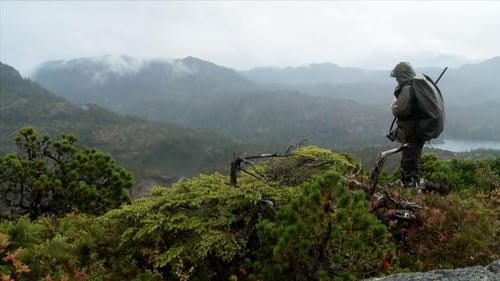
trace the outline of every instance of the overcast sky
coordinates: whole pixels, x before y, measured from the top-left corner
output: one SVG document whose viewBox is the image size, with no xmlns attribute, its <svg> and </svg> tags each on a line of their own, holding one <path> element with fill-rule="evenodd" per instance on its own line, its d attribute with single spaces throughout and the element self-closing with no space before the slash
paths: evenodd
<svg viewBox="0 0 500 281">
<path fill-rule="evenodd" d="M 292 2 L 238 1 L 211 2 L 207 1 L 155 1 L 151 2 L 131 1 L 93 1 L 89 2 L 61 1 L 16 2 L 0 0 L 0 60 L 18 69 L 26 77 L 35 66 L 44 61 L 106 55 L 127 55 L 139 58 L 179 58 L 193 56 L 225 66 L 240 70 L 263 66 L 295 66 L 323 62 L 331 62 L 339 65 L 380 69 L 388 69 L 401 60 L 411 61 L 415 66 L 457 66 L 464 63 L 475 62 L 500 55 L 500 1 L 445 1 L 441 2 L 429 1 L 296 1 Z"/>
</svg>

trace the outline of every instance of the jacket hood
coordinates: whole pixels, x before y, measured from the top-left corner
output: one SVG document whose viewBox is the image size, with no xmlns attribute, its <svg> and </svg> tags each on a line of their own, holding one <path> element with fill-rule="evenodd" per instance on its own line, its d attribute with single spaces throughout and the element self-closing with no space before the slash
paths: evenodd
<svg viewBox="0 0 500 281">
<path fill-rule="evenodd" d="M 397 80 L 402 82 L 410 80 L 416 76 L 415 72 L 409 62 L 401 62 L 396 65 L 392 71 L 391 70 L 390 76 L 396 78 Z"/>
</svg>

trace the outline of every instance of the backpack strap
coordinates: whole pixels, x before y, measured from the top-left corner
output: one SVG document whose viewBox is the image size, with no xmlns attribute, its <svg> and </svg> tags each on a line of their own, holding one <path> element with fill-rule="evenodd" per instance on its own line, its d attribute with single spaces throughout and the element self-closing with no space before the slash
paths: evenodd
<svg viewBox="0 0 500 281">
<path fill-rule="evenodd" d="M 401 91 L 405 86 L 410 85 L 411 85 L 412 81 L 413 80 L 409 80 L 404 82 L 400 84 L 397 84 L 399 85 L 395 88 L 394 95 L 397 99 L 398 98 L 401 92 Z"/>
</svg>

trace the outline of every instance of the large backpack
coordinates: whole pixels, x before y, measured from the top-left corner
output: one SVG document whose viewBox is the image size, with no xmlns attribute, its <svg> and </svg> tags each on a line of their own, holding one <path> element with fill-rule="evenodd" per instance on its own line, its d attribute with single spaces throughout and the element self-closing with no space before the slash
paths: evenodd
<svg viewBox="0 0 500 281">
<path fill-rule="evenodd" d="M 414 101 L 416 118 L 416 133 L 417 137 L 425 141 L 436 138 L 440 135 L 444 128 L 445 111 L 443 98 L 440 90 L 431 78 L 425 74 L 421 74 L 412 79 L 412 86 L 413 90 L 412 92 Z"/>
</svg>

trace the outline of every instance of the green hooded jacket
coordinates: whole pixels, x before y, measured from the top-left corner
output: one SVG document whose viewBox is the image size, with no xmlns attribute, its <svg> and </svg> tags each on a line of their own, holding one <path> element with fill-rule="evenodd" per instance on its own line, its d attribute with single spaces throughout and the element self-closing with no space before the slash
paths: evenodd
<svg viewBox="0 0 500 281">
<path fill-rule="evenodd" d="M 394 94 L 397 100 L 391 109 L 393 114 L 397 119 L 398 129 L 399 127 L 398 138 L 400 142 L 411 142 L 415 137 L 415 125 L 414 116 L 412 116 L 412 94 L 411 96 L 412 86 L 411 81 L 416 76 L 415 72 L 410 64 L 406 62 L 399 62 L 391 72 L 391 77 L 393 77 L 398 81 L 398 85 L 395 90 Z"/>
</svg>

